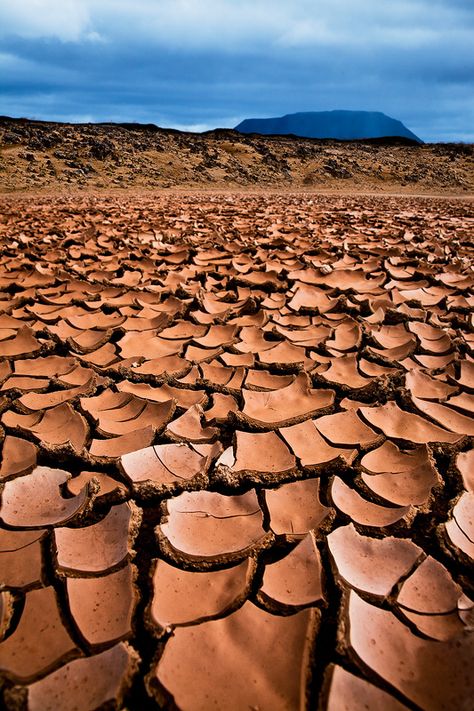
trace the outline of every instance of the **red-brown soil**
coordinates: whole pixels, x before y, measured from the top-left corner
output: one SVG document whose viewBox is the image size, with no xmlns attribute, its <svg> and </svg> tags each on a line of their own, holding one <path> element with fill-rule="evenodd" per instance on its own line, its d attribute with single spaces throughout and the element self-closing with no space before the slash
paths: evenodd
<svg viewBox="0 0 474 711">
<path fill-rule="evenodd" d="M 59 711 L 115 709 L 303 709 L 338 710 L 470 709 L 473 697 L 474 609 L 474 509 L 473 211 L 471 199 L 272 192 L 137 192 L 10 196 L 0 198 L 0 329 L 0 683 L 3 708 Z"/>
</svg>

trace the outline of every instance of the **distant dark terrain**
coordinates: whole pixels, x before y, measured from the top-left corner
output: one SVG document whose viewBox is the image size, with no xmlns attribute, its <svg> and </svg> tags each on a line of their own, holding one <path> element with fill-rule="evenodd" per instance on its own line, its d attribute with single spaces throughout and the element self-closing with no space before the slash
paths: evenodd
<svg viewBox="0 0 474 711">
<path fill-rule="evenodd" d="M 153 125 L 127 124 L 68 124 L 5 118 L 0 118 L 0 192 L 47 190 L 134 188 L 259 188 L 461 194 L 474 192 L 474 146 L 469 144 L 419 144 L 409 137 L 372 139 L 347 142 L 287 136 L 268 136 L 242 133 L 229 129 L 218 129 L 201 134 L 159 128 Z"/>
<path fill-rule="evenodd" d="M 403 123 L 380 112 L 336 110 L 334 111 L 310 112 L 295 113 L 276 118 L 254 119 L 246 119 L 234 128 L 243 133 L 253 133 L 269 135 L 293 135 L 303 137 L 327 139 L 352 140 L 389 137 L 402 137 L 421 144 L 422 140 L 406 127 Z"/>
</svg>

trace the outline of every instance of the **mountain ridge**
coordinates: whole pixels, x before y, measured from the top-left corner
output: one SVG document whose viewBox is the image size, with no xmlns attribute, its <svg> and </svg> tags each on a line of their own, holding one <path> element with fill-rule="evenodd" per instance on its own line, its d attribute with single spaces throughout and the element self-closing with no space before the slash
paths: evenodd
<svg viewBox="0 0 474 711">
<path fill-rule="evenodd" d="M 67 127 L 79 129 L 84 128 L 122 129 L 144 133 L 178 136 L 187 136 L 243 139 L 242 133 L 235 128 L 229 127 L 217 127 L 203 131 L 197 131 L 178 129 L 170 127 L 163 127 L 154 123 L 145 123 L 129 121 L 113 121 L 79 122 L 39 119 L 32 119 L 25 117 L 11 117 L 7 115 L 0 115 L 0 127 L 16 126 L 49 127 L 63 128 Z M 414 146 L 429 145 L 421 141 L 398 135 L 386 135 L 379 137 L 352 139 L 322 138 L 303 136 L 289 134 L 276 134 L 272 137 L 282 136 L 289 139 L 299 139 L 304 138 L 309 141 L 322 144 L 329 143 L 360 143 L 386 145 L 410 145 Z M 261 134 L 272 138 L 271 134 Z"/>
<path fill-rule="evenodd" d="M 258 118 L 245 119 L 236 126 L 235 130 L 245 134 L 252 133 L 263 135 L 292 135 L 309 138 L 341 140 L 359 140 L 397 136 L 409 139 L 422 145 L 423 141 L 400 121 L 380 112 L 341 110 L 290 113 L 280 117 Z"/>
</svg>

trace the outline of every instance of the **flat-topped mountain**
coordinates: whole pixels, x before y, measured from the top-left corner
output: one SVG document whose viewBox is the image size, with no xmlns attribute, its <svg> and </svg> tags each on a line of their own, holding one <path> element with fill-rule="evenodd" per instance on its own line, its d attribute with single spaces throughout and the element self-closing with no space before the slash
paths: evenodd
<svg viewBox="0 0 474 711">
<path fill-rule="evenodd" d="M 235 130 L 244 133 L 252 133 L 268 135 L 293 135 L 312 138 L 348 140 L 393 137 L 402 137 L 419 143 L 423 142 L 400 121 L 390 117 L 381 112 L 335 110 L 329 111 L 296 113 L 274 118 L 264 118 L 246 119 L 236 126 Z"/>
</svg>

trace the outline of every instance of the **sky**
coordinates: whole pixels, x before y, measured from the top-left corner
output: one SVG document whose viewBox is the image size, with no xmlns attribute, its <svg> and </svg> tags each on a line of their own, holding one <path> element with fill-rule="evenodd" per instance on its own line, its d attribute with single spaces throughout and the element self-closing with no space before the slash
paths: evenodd
<svg viewBox="0 0 474 711">
<path fill-rule="evenodd" d="M 474 0 L 0 0 L 0 115 L 78 122 L 101 121 L 127 121 L 152 123 L 191 131 L 234 126 L 245 118 L 277 116 L 292 112 L 340 109 L 380 111 L 400 120 L 424 141 L 474 141 Z"/>
</svg>

